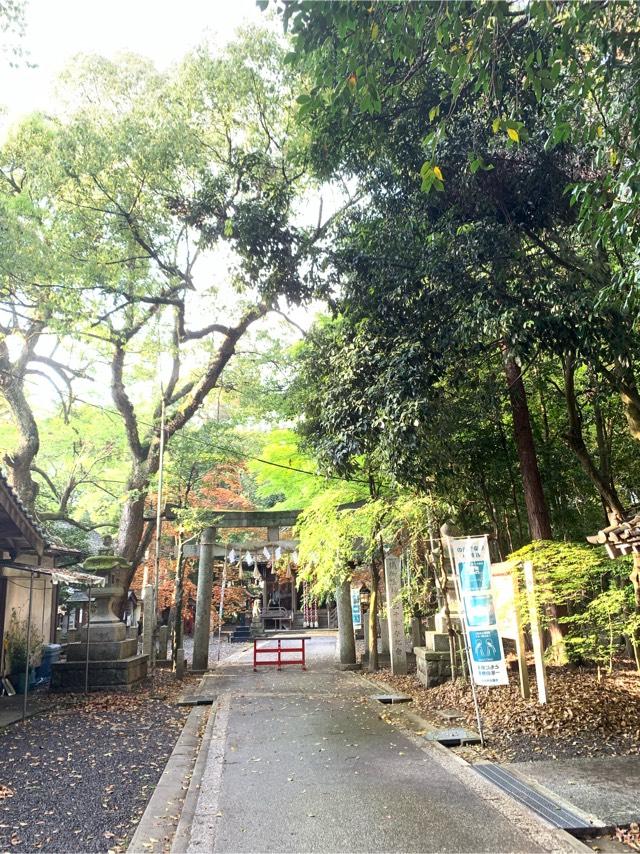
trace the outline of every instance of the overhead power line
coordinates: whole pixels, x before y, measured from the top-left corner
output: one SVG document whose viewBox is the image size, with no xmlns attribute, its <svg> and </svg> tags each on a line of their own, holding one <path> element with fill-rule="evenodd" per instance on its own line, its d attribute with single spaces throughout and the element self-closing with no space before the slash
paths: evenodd
<svg viewBox="0 0 640 854">
<path fill-rule="evenodd" d="M 266 465 L 307 475 L 325 480 L 336 480 L 348 483 L 357 483 L 369 486 L 369 482 L 361 478 L 351 478 L 338 475 L 324 474 L 294 466 L 267 460 L 240 450 L 206 440 L 192 434 L 176 433 L 170 438 L 176 437 L 185 441 L 193 441 L 209 448 L 213 448 L 229 454 Z M 114 415 L 121 419 L 121 415 L 117 410 L 76 397 L 73 397 L 75 401 L 99 410 L 104 413 Z M 156 424 L 137 418 L 139 424 L 156 429 Z M 25 382 L 36 385 L 35 381 L 25 378 Z M 10 374 L 10 372 L 0 369 L 4 374 Z"/>
</svg>

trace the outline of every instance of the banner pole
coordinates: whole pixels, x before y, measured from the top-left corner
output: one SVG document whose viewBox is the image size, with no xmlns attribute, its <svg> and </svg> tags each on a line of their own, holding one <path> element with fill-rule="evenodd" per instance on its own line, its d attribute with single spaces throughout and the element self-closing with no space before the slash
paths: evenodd
<svg viewBox="0 0 640 854">
<path fill-rule="evenodd" d="M 221 651 L 221 632 L 222 628 L 223 612 L 225 591 L 227 571 L 227 544 L 225 544 L 225 553 L 223 565 L 223 570 L 221 586 L 221 591 L 219 607 L 219 620 L 218 633 L 217 656 L 217 661 L 219 664 Z"/>
<path fill-rule="evenodd" d="M 458 575 L 458 571 L 451 544 L 452 537 L 447 537 L 447 544 L 458 601 L 463 629 L 464 642 L 467 665 L 475 710 L 481 746 L 485 746 L 483 729 L 481 716 L 471 662 L 471 657 L 464 605 L 462 598 Z"/>
</svg>

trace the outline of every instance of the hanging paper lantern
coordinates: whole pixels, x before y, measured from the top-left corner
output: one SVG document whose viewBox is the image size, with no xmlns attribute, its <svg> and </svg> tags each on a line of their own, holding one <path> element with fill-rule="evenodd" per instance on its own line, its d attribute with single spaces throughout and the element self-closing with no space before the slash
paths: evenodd
<svg viewBox="0 0 640 854">
<path fill-rule="evenodd" d="M 250 567 L 254 565 L 254 559 L 250 552 L 248 551 L 247 550 L 243 559 L 246 564 Z"/>
<path fill-rule="evenodd" d="M 263 549 L 263 554 L 268 561 L 271 557 L 269 551 L 266 546 Z"/>
<path fill-rule="evenodd" d="M 231 550 L 228 555 L 228 561 L 230 564 L 234 564 L 237 560 L 237 556 L 234 549 L 231 549 Z"/>
<path fill-rule="evenodd" d="M 275 550 L 275 559 L 279 561 L 282 555 L 282 550 L 280 546 L 276 546 L 278 547 Z"/>
</svg>

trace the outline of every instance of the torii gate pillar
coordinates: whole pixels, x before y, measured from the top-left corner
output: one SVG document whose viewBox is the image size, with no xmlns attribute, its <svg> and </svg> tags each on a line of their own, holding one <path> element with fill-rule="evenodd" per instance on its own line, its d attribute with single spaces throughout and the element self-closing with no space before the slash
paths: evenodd
<svg viewBox="0 0 640 854">
<path fill-rule="evenodd" d="M 205 527 L 202 532 L 200 543 L 200 550 L 197 591 L 192 670 L 197 671 L 206 671 L 208 667 L 208 660 L 211 616 L 211 606 L 213 582 L 213 550 L 216 537 L 216 530 L 212 527 Z"/>
</svg>

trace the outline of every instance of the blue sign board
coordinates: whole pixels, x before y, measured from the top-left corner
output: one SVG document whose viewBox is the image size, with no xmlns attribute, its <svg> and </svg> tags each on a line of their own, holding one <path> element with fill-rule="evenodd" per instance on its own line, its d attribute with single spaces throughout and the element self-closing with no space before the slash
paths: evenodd
<svg viewBox="0 0 640 854">
<path fill-rule="evenodd" d="M 496 624 L 496 620 L 492 594 L 468 594 L 464 599 L 465 614 L 467 624 L 470 628 L 479 627 Z"/>
<path fill-rule="evenodd" d="M 478 591 L 490 591 L 491 587 L 491 580 L 490 565 L 488 560 L 471 560 L 467 561 L 458 561 L 458 569 L 461 588 L 463 593 L 470 593 Z"/>
<path fill-rule="evenodd" d="M 459 583 L 459 590 L 472 674 L 474 682 L 479 685 L 492 686 L 509 684 L 501 638 L 498 630 L 491 586 L 491 566 L 487 537 L 450 538 L 452 560 Z"/>
<path fill-rule="evenodd" d="M 485 629 L 481 630 L 470 630 L 469 635 L 471 654 L 474 661 L 479 662 L 498 662 L 502 660 L 502 647 L 497 629 Z"/>
<path fill-rule="evenodd" d="M 355 628 L 360 628 L 362 624 L 362 618 L 360 600 L 360 591 L 356 588 L 351 588 L 351 603 L 353 624 Z"/>
</svg>

